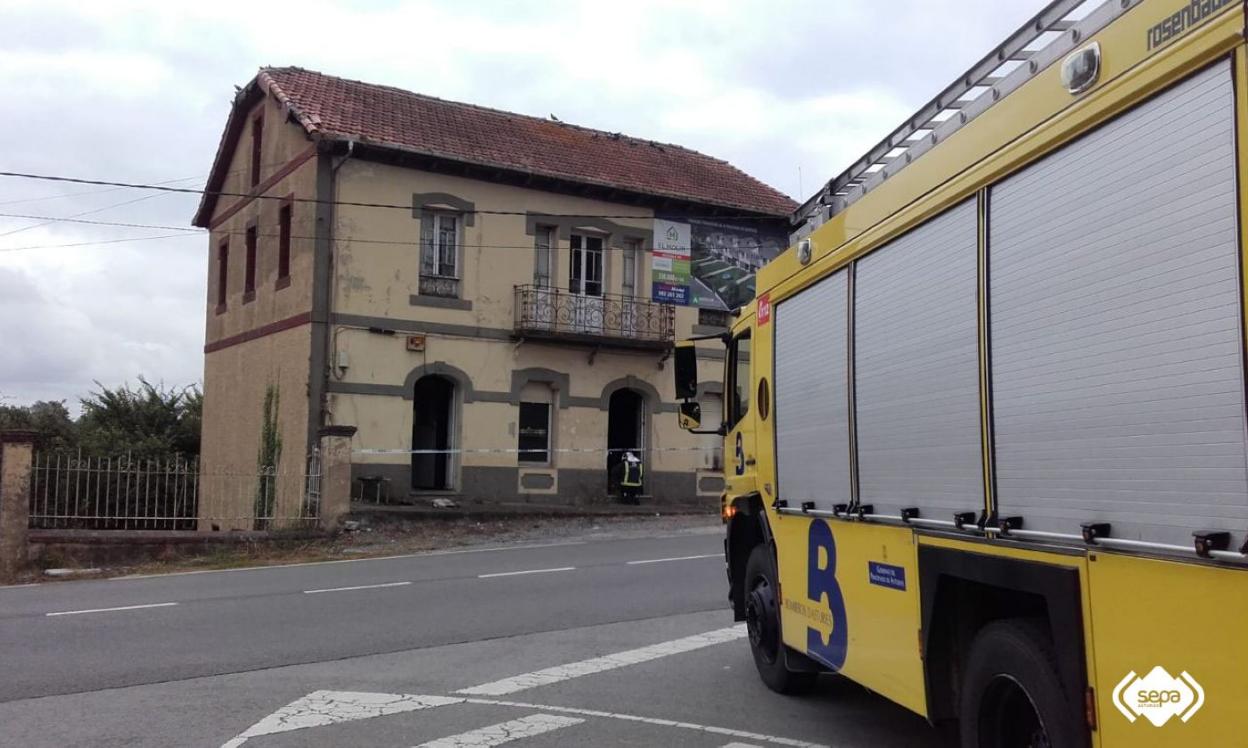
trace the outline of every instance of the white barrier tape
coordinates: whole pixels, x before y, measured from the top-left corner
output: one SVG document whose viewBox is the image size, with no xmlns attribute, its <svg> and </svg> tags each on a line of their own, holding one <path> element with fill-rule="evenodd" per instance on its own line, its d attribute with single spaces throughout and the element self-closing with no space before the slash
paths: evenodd
<svg viewBox="0 0 1248 748">
<path fill-rule="evenodd" d="M 354 450 L 352 454 L 369 455 L 416 455 L 427 454 L 431 455 L 452 454 L 475 454 L 580 453 L 626 452 L 645 453 L 668 452 L 714 452 L 718 447 L 654 447 L 648 448 L 634 447 L 632 448 L 568 448 L 534 449 L 504 448 L 447 449 L 443 450 L 429 449 L 410 450 L 406 449 L 370 449 Z"/>
</svg>

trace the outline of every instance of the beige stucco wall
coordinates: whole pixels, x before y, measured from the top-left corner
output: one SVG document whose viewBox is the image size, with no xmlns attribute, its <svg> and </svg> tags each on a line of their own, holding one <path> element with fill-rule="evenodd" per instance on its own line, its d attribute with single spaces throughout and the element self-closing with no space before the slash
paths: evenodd
<svg viewBox="0 0 1248 748">
<path fill-rule="evenodd" d="M 208 246 L 209 255 L 206 306 L 206 341 L 210 343 L 306 312 L 311 308 L 311 285 L 315 224 L 315 203 L 292 202 L 291 281 L 289 287 L 277 289 L 279 212 L 282 203 L 277 199 L 253 199 L 218 225 L 218 220 L 243 199 L 221 196 L 215 207 Z M 265 122 L 262 140 L 261 181 L 275 173 L 311 146 L 301 128 L 282 121 L 280 110 L 273 101 L 267 100 L 256 106 L 265 110 Z M 317 159 L 314 155 L 290 174 L 269 188 L 264 195 L 279 198 L 291 195 L 307 200 L 315 198 Z M 230 163 L 230 171 L 221 191 L 233 194 L 250 193 L 250 128 L 241 137 Z M 253 221 L 257 228 L 256 298 L 244 304 L 245 258 L 245 230 Z M 227 237 L 230 243 L 226 309 L 222 312 L 217 312 L 218 247 Z"/>
<path fill-rule="evenodd" d="M 418 290 L 420 219 L 410 211 L 340 206 L 336 216 L 337 284 L 334 309 L 342 313 L 405 318 L 414 314 L 408 298 Z M 551 214 L 648 216 L 643 219 L 611 219 L 621 229 L 609 237 L 608 250 L 622 248 L 624 235 L 647 236 L 652 228 L 652 210 L 635 206 L 617 204 L 356 160 L 347 162 L 338 173 L 338 194 L 341 201 L 410 205 L 414 194 L 446 193 L 473 204 L 476 210 L 514 211 Z M 511 329 L 515 285 L 532 283 L 534 266 L 534 236 L 526 231 L 526 216 L 477 214 L 466 218 L 461 241 L 465 245 L 461 297 L 474 303 L 471 311 L 421 308 L 422 320 Z M 623 252 L 607 251 L 604 277 L 607 293 L 621 292 Z M 566 289 L 570 259 L 568 240 L 561 237 L 554 281 Z M 601 222 L 581 221 L 587 233 L 601 233 Z M 690 325 L 696 318 L 696 310 L 682 308 L 680 316 Z M 649 264 L 640 273 L 646 296 L 649 290 Z M 407 241 L 406 245 L 364 243 L 353 240 Z"/>
<path fill-rule="evenodd" d="M 467 373 L 476 395 L 504 397 L 512 393 L 512 371 L 533 368 L 550 369 L 568 374 L 568 394 L 571 399 L 594 402 L 559 408 L 563 391 L 555 393 L 555 448 L 606 448 L 607 412 L 598 406 L 606 386 L 631 375 L 658 391 L 662 404 L 674 402 L 670 359 L 658 369 L 659 354 L 600 351 L 589 365 L 589 350 L 577 347 L 426 335 L 426 352 L 407 352 L 403 336 L 387 336 L 346 328 L 337 334 L 338 349 L 346 351 L 352 364 L 342 381 L 380 385 L 403 384 L 411 371 L 432 362 L 446 362 Z M 411 446 L 412 402 L 395 396 L 334 393 L 330 400 L 334 421 L 357 426 L 356 445 L 359 450 L 405 450 Z M 714 465 L 709 450 L 700 450 L 707 440 L 678 430 L 674 412 L 654 412 L 654 402 L 648 402 L 646 445 L 651 448 L 651 467 L 655 470 L 683 470 Z M 516 449 L 517 409 L 513 404 L 478 400 L 464 404 L 460 434 L 463 449 Z M 561 453 L 553 456 L 556 467 L 592 469 L 603 465 L 603 454 Z M 463 455 L 463 465 L 516 466 L 515 453 Z M 401 464 L 409 459 L 404 455 L 358 455 L 358 462 Z"/>
<path fill-rule="evenodd" d="M 305 325 L 207 354 L 205 364 L 204 413 L 201 448 L 200 517 L 206 527 L 216 523 L 220 529 L 253 529 L 246 520 L 252 515 L 266 390 L 271 385 L 277 387 L 279 402 L 277 424 L 282 440 L 276 515 L 288 517 L 298 514 L 306 456 L 308 358 L 310 351 L 310 327 Z"/>
<path fill-rule="evenodd" d="M 461 388 L 455 413 L 455 447 L 496 452 L 462 454 L 453 458 L 453 483 L 459 488 L 472 470 L 490 472 L 490 485 L 516 488 L 518 396 L 513 390 L 514 370 L 548 369 L 562 374 L 554 397 L 552 447 L 598 450 L 554 454 L 551 464 L 524 468 L 549 473 L 557 489 L 534 489 L 533 494 L 559 494 L 577 478 L 583 494 L 604 472 L 608 417 L 603 391 L 629 376 L 649 398 L 644 422 L 649 472 L 692 499 L 697 476 L 719 468 L 720 439 L 683 433 L 676 426 L 671 360 L 659 350 L 628 350 L 514 340 L 514 286 L 532 283 L 535 259 L 533 225 L 556 226 L 555 286 L 568 288 L 570 231 L 605 236 L 604 292 L 617 295 L 622 289 L 625 240 L 636 238 L 649 250 L 653 221 L 647 209 L 346 158 L 336 176 L 332 255 L 329 423 L 357 426 L 353 447 L 358 468 L 407 469 L 409 454 L 368 455 L 365 450 L 407 450 L 412 443 L 411 373 L 421 367 L 441 363 L 462 372 L 471 389 L 466 402 Z M 255 470 L 266 386 L 276 384 L 281 392 L 282 472 L 302 472 L 309 413 L 309 361 L 313 348 L 309 324 L 281 327 L 311 310 L 316 205 L 294 202 L 290 286 L 277 288 L 278 200 L 253 200 L 223 219 L 239 199 L 223 197 L 216 208 L 210 251 L 206 339 L 211 347 L 226 346 L 205 355 L 204 469 L 243 473 Z M 461 227 L 461 304 L 411 303 L 419 291 L 421 211 L 349 206 L 341 203 L 413 204 L 413 195 L 446 194 L 478 211 L 512 211 L 522 215 L 465 214 Z M 266 99 L 262 179 L 307 150 L 309 142 L 299 127 L 281 121 L 280 108 Z M 266 191 L 266 195 L 316 198 L 318 159 L 314 155 Z M 225 192 L 250 192 L 250 124 L 231 160 Z M 245 229 L 253 221 L 258 228 L 256 299 L 244 303 Z M 206 504 L 206 514 L 248 517 L 254 493 L 217 491 L 226 505 Z M 224 310 L 217 309 L 217 246 L 230 235 L 229 292 Z M 698 310 L 679 306 L 675 313 L 677 339 L 693 334 Z M 650 293 L 649 254 L 641 253 L 635 292 L 644 301 Z M 639 217 L 583 220 L 528 218 L 524 213 Z M 723 364 L 708 358 L 701 363 L 703 381 L 719 381 Z M 422 333 L 427 344 L 423 352 L 407 351 L 404 332 Z M 279 511 L 295 511 L 294 488 L 279 503 Z M 367 331 L 369 326 L 394 330 L 396 336 Z"/>
<path fill-rule="evenodd" d="M 554 449 L 592 449 L 601 451 L 555 453 L 549 469 L 605 472 L 608 414 L 602 404 L 605 387 L 631 376 L 645 384 L 636 388 L 651 393 L 644 420 L 649 473 L 685 474 L 692 486 L 698 469 L 713 472 L 719 465 L 719 438 L 686 434 L 676 426 L 671 361 L 662 351 L 637 351 L 512 339 L 515 285 L 532 283 L 535 259 L 533 224 L 560 225 L 553 282 L 566 290 L 570 265 L 569 231 L 579 231 L 577 219 L 526 219 L 525 215 L 473 214 L 470 225 L 461 225 L 463 250 L 461 299 L 471 303 L 470 310 L 411 304 L 409 297 L 419 291 L 420 212 L 341 206 L 336 217 L 336 281 L 332 309 L 363 324 L 337 324 L 333 332 L 335 359 L 340 353 L 349 366 L 333 368 L 333 382 L 348 388 L 359 385 L 391 388 L 384 393 L 337 392 L 329 395 L 333 422 L 358 426 L 355 461 L 363 466 L 410 465 L 408 454 L 365 454 L 363 450 L 406 450 L 412 446 L 412 403 L 395 392 L 409 384 L 413 370 L 441 362 L 464 372 L 477 398 L 465 403 L 461 391 L 457 408 L 456 446 L 469 450 L 497 449 L 496 453 L 466 453 L 453 458 L 454 485 L 462 485 L 463 470 L 477 467 L 518 468 L 516 449 L 519 392 L 513 392 L 512 371 L 536 368 L 567 374 L 567 392 L 556 393 L 555 402 L 570 397 L 571 406 L 553 408 L 552 441 Z M 480 210 L 549 214 L 646 216 L 584 221 L 584 232 L 606 236 L 604 283 L 607 294 L 622 292 L 625 239 L 647 236 L 641 247 L 649 250 L 652 219 L 647 209 L 359 161 L 349 162 L 339 172 L 338 199 L 351 202 L 411 204 L 414 194 L 445 193 Z M 697 309 L 676 308 L 676 337 L 689 336 L 697 320 Z M 644 301 L 650 294 L 649 253 L 642 252 L 635 293 Z M 423 332 L 427 346 L 420 353 L 406 350 L 405 332 Z M 709 359 L 702 362 L 704 380 L 719 380 L 723 364 Z M 397 332 L 392 336 L 361 329 L 371 324 Z M 429 331 L 428 322 L 447 331 Z"/>
<path fill-rule="evenodd" d="M 206 311 L 204 406 L 201 453 L 200 517 L 203 529 L 251 529 L 265 394 L 269 385 L 277 386 L 280 397 L 278 425 L 283 445 L 278 471 L 276 515 L 293 516 L 299 512 L 306 461 L 310 328 L 306 320 L 291 320 L 311 311 L 315 204 L 292 202 L 290 283 L 281 288 L 278 283 L 279 201 L 222 196 L 215 207 L 213 224 L 242 201 L 244 206 L 212 228 L 206 249 L 209 253 Z M 264 110 L 261 183 L 312 145 L 297 126 L 282 121 L 281 111 L 272 100 L 265 100 L 252 111 Z M 315 198 L 317 160 L 315 154 L 287 176 L 272 185 L 265 195 Z M 250 193 L 250 123 L 230 161 L 229 172 L 221 191 L 229 193 Z M 253 221 L 258 229 L 255 299 L 244 302 L 245 230 Z M 230 242 L 226 305 L 222 311 L 217 307 L 218 247 L 227 236 Z M 265 327 L 285 321 L 290 327 L 266 333 Z"/>
</svg>

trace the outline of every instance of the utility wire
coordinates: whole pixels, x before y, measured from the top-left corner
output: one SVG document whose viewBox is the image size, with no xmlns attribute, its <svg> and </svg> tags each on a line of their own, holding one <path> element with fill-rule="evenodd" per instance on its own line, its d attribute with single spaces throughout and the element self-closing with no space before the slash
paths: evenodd
<svg viewBox="0 0 1248 748">
<path fill-rule="evenodd" d="M 163 196 L 161 192 L 141 196 L 136 198 L 73 214 L 63 218 L 78 218 L 84 216 L 96 214 L 117 208 L 126 206 Z M 61 219 L 48 217 L 48 219 L 19 228 L 0 233 L 1 238 L 31 230 L 55 223 Z M 178 182 L 196 178 L 195 177 L 170 180 L 164 183 Z"/>
<path fill-rule="evenodd" d="M 63 176 L 4 171 L 0 171 L 0 177 L 14 178 L 130 189 L 140 189 L 183 194 L 212 195 L 219 197 L 249 198 L 348 207 L 391 209 L 411 211 L 412 205 L 364 202 L 320 200 L 315 198 L 289 198 L 277 195 L 242 193 L 174 187 L 164 185 L 89 179 Z M 546 217 L 584 219 L 594 218 L 652 220 L 655 215 L 619 214 L 567 214 L 530 211 L 516 211 L 475 209 L 454 211 L 463 214 L 514 216 L 538 215 Z M 681 217 L 688 219 L 776 221 L 780 216 L 766 216 L 755 213 L 717 215 L 686 215 Z"/>
<path fill-rule="evenodd" d="M 52 249 L 69 248 L 143 241 L 176 238 L 196 237 L 196 234 L 180 233 L 178 234 L 166 234 L 142 237 L 130 237 L 107 240 L 99 240 L 48 245 L 36 245 L 12 247 L 0 247 L 0 252 L 10 252 L 41 249 Z"/>
<path fill-rule="evenodd" d="M 68 223 L 129 228 L 152 229 L 170 231 L 178 231 L 199 234 L 207 234 L 207 231 L 199 228 L 109 221 L 93 220 L 68 217 L 55 217 L 24 214 L 0 213 L 0 218 L 5 218 L 46 221 L 54 223 Z"/>
<path fill-rule="evenodd" d="M 76 192 L 25 198 L 4 201 L 0 201 L 0 207 L 11 205 L 31 203 L 104 194 L 119 191 L 127 188 L 121 187 L 115 187 L 107 189 Z M 199 174 L 182 178 L 165 180 L 154 183 L 158 185 L 169 184 L 197 179 L 207 179 L 206 175 Z M 226 171 L 225 176 L 231 176 L 247 171 L 249 167 Z M 279 161 L 262 164 L 262 168 L 267 168 L 284 165 L 287 161 Z"/>
<path fill-rule="evenodd" d="M 243 230 L 209 232 L 200 228 L 81 219 L 69 217 L 62 218 L 21 214 L 0 213 L 0 218 L 9 218 L 45 221 L 49 223 L 64 223 L 181 232 L 160 237 L 135 237 L 57 245 L 33 245 L 20 247 L 0 248 L 0 251 L 47 249 L 138 241 L 182 235 L 191 236 L 245 236 L 247 232 Z M 423 243 L 418 240 L 391 240 L 352 238 L 337 238 L 336 242 L 347 243 L 418 247 Z M 518 245 L 473 244 L 461 243 L 456 245 L 469 249 L 534 250 L 535 244 Z M 731 249 L 771 249 L 782 251 L 785 247 L 777 245 L 737 245 Z M 267 233 L 257 233 L 257 238 L 279 239 L 281 234 Z M 317 237 L 291 234 L 290 239 L 314 241 Z M 628 251 L 627 247 L 604 246 L 602 251 Z M 693 249 L 690 247 L 674 247 L 670 249 L 681 251 Z"/>
</svg>

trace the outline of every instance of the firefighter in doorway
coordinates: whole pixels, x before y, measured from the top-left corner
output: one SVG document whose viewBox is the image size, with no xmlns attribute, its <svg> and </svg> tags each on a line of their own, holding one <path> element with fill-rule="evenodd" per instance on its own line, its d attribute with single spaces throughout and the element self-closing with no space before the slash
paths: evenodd
<svg viewBox="0 0 1248 748">
<path fill-rule="evenodd" d="M 643 476 L 643 466 L 641 460 L 630 451 L 625 453 L 622 463 L 622 477 L 620 482 L 623 504 L 639 504 L 639 497 L 641 492 Z"/>
</svg>

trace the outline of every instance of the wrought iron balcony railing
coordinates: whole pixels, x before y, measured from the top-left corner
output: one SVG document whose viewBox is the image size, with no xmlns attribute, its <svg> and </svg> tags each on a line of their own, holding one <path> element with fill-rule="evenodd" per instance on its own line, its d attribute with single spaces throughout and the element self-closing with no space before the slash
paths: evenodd
<svg viewBox="0 0 1248 748">
<path fill-rule="evenodd" d="M 671 305 L 656 303 L 642 298 L 608 294 L 596 296 L 576 294 L 562 289 L 522 284 L 515 289 L 515 332 L 518 337 L 546 338 L 608 346 L 663 349 L 674 343 L 675 309 Z"/>
</svg>

